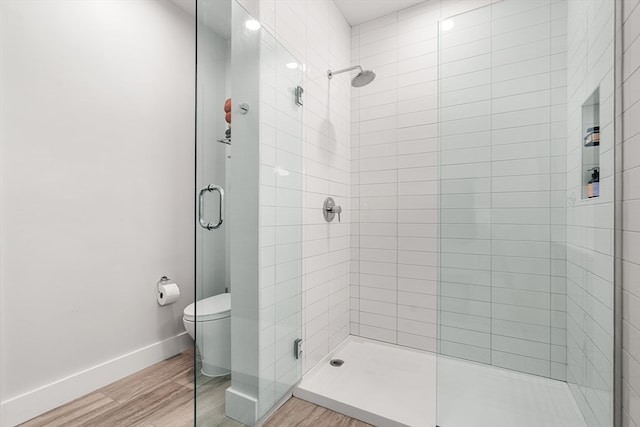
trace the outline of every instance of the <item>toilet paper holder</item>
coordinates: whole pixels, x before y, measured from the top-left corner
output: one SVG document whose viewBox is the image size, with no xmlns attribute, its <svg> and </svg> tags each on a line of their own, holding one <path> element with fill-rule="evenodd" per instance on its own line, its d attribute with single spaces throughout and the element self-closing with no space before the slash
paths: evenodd
<svg viewBox="0 0 640 427">
<path fill-rule="evenodd" d="M 180 290 L 178 284 L 170 281 L 170 280 L 167 276 L 163 276 L 157 283 L 157 300 L 159 305 L 162 306 L 170 305 L 174 303 L 179 300 L 180 296 Z"/>
<path fill-rule="evenodd" d="M 160 293 L 160 286 L 165 283 L 171 280 L 166 276 L 162 276 L 158 282 L 157 283 L 157 292 Z"/>
</svg>

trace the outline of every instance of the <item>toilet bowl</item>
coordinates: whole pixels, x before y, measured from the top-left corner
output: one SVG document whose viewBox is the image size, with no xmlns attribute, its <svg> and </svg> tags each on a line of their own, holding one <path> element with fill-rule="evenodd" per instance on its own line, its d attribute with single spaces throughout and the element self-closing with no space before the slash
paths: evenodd
<svg viewBox="0 0 640 427">
<path fill-rule="evenodd" d="M 202 363 L 202 373 L 207 376 L 216 377 L 230 374 L 231 366 L 230 318 L 230 293 L 225 293 L 203 299 L 191 304 L 184 309 L 183 323 L 188 333 L 196 342 L 196 346 L 200 354 Z"/>
</svg>

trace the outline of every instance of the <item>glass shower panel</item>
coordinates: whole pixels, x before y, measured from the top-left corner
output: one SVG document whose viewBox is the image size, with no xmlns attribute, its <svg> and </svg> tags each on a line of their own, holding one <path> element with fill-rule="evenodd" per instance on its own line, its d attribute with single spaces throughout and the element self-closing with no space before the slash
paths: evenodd
<svg viewBox="0 0 640 427">
<path fill-rule="evenodd" d="M 491 115 L 491 73 L 487 66 L 491 61 L 489 32 L 490 6 L 442 21 L 441 28 L 453 27 L 442 33 L 440 38 L 439 87 L 440 185 L 439 294 L 438 350 L 440 354 L 486 363 L 490 363 L 491 271 Z M 469 38 L 480 38 L 473 46 L 468 45 Z"/>
<path fill-rule="evenodd" d="M 302 203 L 303 196 L 302 161 L 303 65 L 267 31 L 263 29 L 260 36 L 260 154 L 261 181 L 260 186 L 260 209 L 263 214 L 260 219 L 260 349 L 259 364 L 260 368 L 258 417 L 260 418 L 286 395 L 301 377 L 301 360 L 294 352 L 294 342 L 301 338 L 302 312 Z"/>
<path fill-rule="evenodd" d="M 568 0 L 568 36 L 567 99 L 567 246 L 566 280 L 567 288 L 567 382 L 588 426 L 611 426 L 613 410 L 613 363 L 614 309 L 613 305 L 614 227 L 614 66 L 615 2 L 595 0 Z"/>
<path fill-rule="evenodd" d="M 504 0 L 441 20 L 439 32 L 439 216 L 437 424 L 441 427 L 526 425 L 523 420 L 547 426 L 611 425 L 612 337 L 612 199 L 602 200 L 603 191 L 612 191 L 613 156 L 600 155 L 600 198 L 581 198 L 585 180 L 581 155 L 587 138 L 593 144 L 594 123 L 582 130 L 583 106 L 597 89 L 602 103 L 602 87 L 606 87 L 611 109 L 613 96 L 613 6 L 601 1 L 555 0 Z M 609 147 L 598 150 L 612 154 L 612 110 L 600 110 L 598 144 L 608 126 Z"/>
<path fill-rule="evenodd" d="M 223 29 L 221 24 L 226 21 L 220 15 L 228 13 L 218 8 L 231 2 L 223 1 L 214 2 L 199 0 L 198 4 L 197 95 L 196 151 L 196 190 L 199 196 L 200 190 L 210 185 L 217 185 L 223 188 L 226 198 L 229 199 L 229 170 L 231 155 L 230 139 L 226 135 L 228 125 L 225 120 L 224 106 L 231 93 L 229 69 L 230 65 L 230 42 L 229 25 Z M 202 219 L 196 211 L 196 246 L 197 262 L 196 279 L 198 298 L 200 299 L 226 292 L 230 283 L 228 263 L 228 228 L 229 218 L 225 218 L 221 225 L 215 229 L 208 229 L 200 225 L 200 218 L 205 223 L 217 223 L 220 219 L 221 206 L 219 194 L 208 191 L 203 196 Z"/>
<path fill-rule="evenodd" d="M 294 351 L 296 340 L 301 339 L 302 215 L 303 65 L 290 53 L 237 2 L 230 0 L 197 0 L 197 62 L 196 191 L 201 197 L 196 219 L 196 296 L 198 300 L 229 291 L 231 295 L 231 375 L 213 377 L 201 374 L 197 359 L 195 419 L 197 425 L 253 425 L 290 392 L 301 376 L 301 358 Z M 198 349 L 214 338 L 202 327 L 196 335 Z M 218 187 L 224 190 L 224 204 L 221 209 Z M 220 211 L 225 219 L 218 228 Z"/>
<path fill-rule="evenodd" d="M 465 416 L 482 410 L 474 396 L 476 389 L 470 380 L 471 373 L 450 362 L 460 359 L 486 364 L 491 363 L 491 279 L 492 275 L 491 244 L 492 197 L 491 188 L 491 39 L 491 6 L 450 17 L 440 22 L 439 41 L 438 112 L 439 156 L 439 239 L 437 347 L 437 372 L 436 425 L 443 427 L 460 427 L 470 425 L 491 425 L 495 424 L 476 424 Z"/>
<path fill-rule="evenodd" d="M 227 130 L 229 125 L 225 119 L 225 102 L 231 95 L 230 63 L 231 59 L 231 0 L 196 0 L 196 30 L 197 44 L 196 69 L 197 75 L 196 98 L 196 165 L 195 190 L 196 201 L 195 234 L 195 300 L 199 301 L 227 292 L 230 287 L 229 247 L 230 235 L 228 208 L 231 199 L 230 176 L 231 146 Z M 202 370 L 201 350 L 210 346 L 229 346 L 226 342 L 210 342 L 221 338 L 215 337 L 196 321 L 196 342 L 194 382 L 195 388 L 195 424 L 200 425 L 219 425 L 225 419 L 224 390 L 230 383 L 229 375 L 211 376 L 220 373 Z M 201 306 L 196 306 L 196 317 L 202 316 Z"/>
</svg>

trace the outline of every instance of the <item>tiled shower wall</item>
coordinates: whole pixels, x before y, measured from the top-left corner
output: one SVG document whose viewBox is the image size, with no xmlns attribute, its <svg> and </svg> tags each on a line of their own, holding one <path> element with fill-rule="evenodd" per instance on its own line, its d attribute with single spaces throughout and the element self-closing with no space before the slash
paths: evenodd
<svg viewBox="0 0 640 427">
<path fill-rule="evenodd" d="M 430 351 L 436 351 L 436 307 L 438 198 L 437 153 L 437 73 L 438 21 L 441 17 L 463 12 L 493 2 L 486 0 L 440 2 L 436 0 L 423 3 L 353 27 L 351 41 L 351 64 L 374 70 L 378 76 L 373 83 L 360 89 L 351 88 L 351 183 L 352 201 L 351 268 L 351 334 Z"/>
<path fill-rule="evenodd" d="M 232 74 L 236 80 L 234 97 L 260 106 L 259 125 L 250 120 L 235 130 L 241 142 L 234 149 L 237 161 L 250 164 L 247 168 L 232 168 L 234 188 L 246 198 L 243 205 L 237 204 L 233 216 L 240 238 L 232 248 L 232 268 L 235 259 L 234 290 L 241 298 L 234 298 L 235 328 L 244 332 L 235 334 L 232 327 L 232 339 L 243 340 L 231 348 L 244 349 L 232 355 L 236 367 L 227 396 L 227 411 L 231 409 L 235 418 L 250 424 L 260 417 L 289 390 L 294 382 L 349 334 L 349 230 L 350 217 L 349 80 L 337 80 L 330 85 L 327 76 L 327 69 L 345 67 L 349 62 L 350 26 L 331 0 L 241 0 L 240 4 L 254 17 L 259 17 L 263 30 L 258 44 L 245 30 L 244 21 L 236 23 L 233 28 L 244 33 L 234 40 L 249 38 L 247 46 L 238 46 L 237 55 L 243 55 Z M 332 196 L 344 210 L 340 220 L 328 223 L 323 219 L 322 206 L 326 196 Z M 300 108 L 293 105 L 293 82 L 289 69 L 303 77 L 304 105 Z M 303 360 L 293 360 L 293 345 L 296 338 L 303 338 Z M 254 331 L 256 306 L 259 310 L 259 331 Z M 260 87 L 253 87 L 258 66 L 260 70 Z M 260 247 L 259 258 L 250 252 L 253 247 Z M 237 118 L 240 122 L 255 116 L 248 114 Z M 258 184 L 261 197 L 254 197 Z M 258 282 L 260 294 L 251 284 Z M 248 66 L 241 66 L 240 62 L 249 60 Z M 255 363 L 254 354 L 258 354 L 259 364 Z M 258 409 L 252 413 L 257 399 Z M 247 209 L 252 203 L 257 209 Z"/>
<path fill-rule="evenodd" d="M 442 105 L 443 156 L 442 207 L 442 350 L 448 354 L 561 379 L 565 377 L 564 196 L 564 167 L 566 44 L 565 34 L 566 4 L 561 1 L 507 1 L 454 18 L 455 27 L 442 41 L 440 76 L 446 105 Z M 352 63 L 376 70 L 379 78 L 368 87 L 352 90 L 352 203 L 360 225 L 352 224 L 352 334 L 428 350 L 436 350 L 436 311 L 438 192 L 437 126 L 438 114 L 438 19 L 481 6 L 483 2 L 429 2 L 352 28 Z"/>
<path fill-rule="evenodd" d="M 297 237 L 302 246 L 301 261 L 302 293 L 302 337 L 304 341 L 302 368 L 304 373 L 312 367 L 349 334 L 349 240 L 351 216 L 350 212 L 349 137 L 350 116 L 349 107 L 350 86 L 347 78 L 335 79 L 329 85 L 326 70 L 343 68 L 349 65 L 350 26 L 331 0 L 259 0 L 259 13 L 261 22 L 304 66 L 303 141 L 300 141 L 301 152 L 302 206 L 302 234 Z M 343 206 L 341 221 L 325 222 L 322 213 L 322 206 L 326 196 L 332 196 L 337 204 Z"/>
<path fill-rule="evenodd" d="M 613 364 L 613 282 L 614 160 L 613 150 L 614 146 L 614 2 L 607 0 L 569 0 L 567 25 L 568 41 L 567 168 L 567 380 L 588 425 L 608 425 L 612 416 Z M 582 166 L 583 138 L 587 125 L 582 125 L 582 105 L 598 87 L 600 100 L 600 197 L 589 199 L 582 199 L 583 177 L 589 174 Z"/>
<path fill-rule="evenodd" d="M 566 296 L 565 291 L 565 241 L 566 47 L 566 2 L 543 0 L 530 1 L 507 0 L 451 18 L 455 28 L 441 34 L 440 94 L 441 188 L 440 353 L 558 379 L 565 379 Z"/>
<path fill-rule="evenodd" d="M 303 73 L 299 67 L 286 67 L 297 60 L 280 44 L 270 32 L 262 30 L 260 39 L 260 169 L 260 285 L 259 400 L 259 417 L 270 408 L 296 383 L 301 374 L 301 366 L 292 353 L 293 342 L 299 337 L 300 323 L 302 268 L 302 216 L 301 212 L 303 196 L 302 163 L 302 139 L 303 121 L 302 108 L 295 104 L 294 91 L 297 86 L 302 85 Z"/>
<path fill-rule="evenodd" d="M 373 83 L 360 89 L 352 89 L 351 107 L 352 123 L 351 136 L 352 230 L 351 253 L 351 334 L 435 352 L 436 322 L 437 181 L 437 24 L 440 12 L 439 2 L 430 2 L 352 27 L 351 64 L 376 71 L 377 77 Z"/>
</svg>

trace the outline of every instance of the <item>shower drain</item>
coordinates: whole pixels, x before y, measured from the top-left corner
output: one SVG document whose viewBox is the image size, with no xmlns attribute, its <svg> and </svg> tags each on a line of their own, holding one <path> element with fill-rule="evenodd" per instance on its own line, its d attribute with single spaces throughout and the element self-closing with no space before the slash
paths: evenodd
<svg viewBox="0 0 640 427">
<path fill-rule="evenodd" d="M 340 359 L 333 359 L 330 361 L 330 365 L 334 367 L 341 367 L 344 363 L 344 361 Z"/>
</svg>

